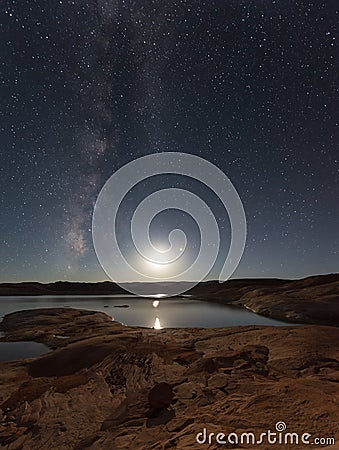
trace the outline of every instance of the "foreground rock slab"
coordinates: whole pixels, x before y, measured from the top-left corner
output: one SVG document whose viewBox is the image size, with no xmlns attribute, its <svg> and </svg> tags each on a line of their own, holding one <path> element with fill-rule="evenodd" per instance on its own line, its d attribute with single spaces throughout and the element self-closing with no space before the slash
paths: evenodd
<svg viewBox="0 0 339 450">
<path fill-rule="evenodd" d="M 179 329 L 157 330 L 122 326 L 103 313 L 66 308 L 23 311 L 6 316 L 0 327 L 5 334 L 1 341 L 33 340 L 49 345 L 51 352 L 34 359 L 0 363 L 0 449 L 48 450 L 191 449 L 241 448 L 282 449 L 310 448 L 309 446 L 281 444 L 276 446 L 264 443 L 259 446 L 230 444 L 219 446 L 214 439 L 217 434 L 252 432 L 259 438 L 260 432 L 275 431 L 276 422 L 285 422 L 288 432 L 312 434 L 311 440 L 316 437 L 333 437 L 339 440 L 339 417 L 338 394 L 339 370 L 339 328 L 312 325 L 300 326 L 266 327 L 251 326 L 216 329 Z M 199 444 L 195 439 L 199 432 L 202 440 L 205 428 L 207 433 L 215 433 L 212 443 Z"/>
</svg>

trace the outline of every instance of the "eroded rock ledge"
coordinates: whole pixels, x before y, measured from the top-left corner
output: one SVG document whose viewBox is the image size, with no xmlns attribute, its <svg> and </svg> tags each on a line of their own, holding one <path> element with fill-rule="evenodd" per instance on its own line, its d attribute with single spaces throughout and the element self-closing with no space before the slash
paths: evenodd
<svg viewBox="0 0 339 450">
<path fill-rule="evenodd" d="M 219 285 L 214 282 L 200 283 L 193 291 L 195 297 L 205 300 L 225 304 L 232 304 L 245 307 L 258 314 L 286 322 L 339 326 L 339 274 L 313 276 L 298 280 L 265 279 L 231 280 Z"/>
<path fill-rule="evenodd" d="M 339 329 L 335 327 L 313 326 L 258 327 L 254 326 L 213 329 L 180 329 L 156 330 L 121 326 L 103 313 L 65 308 L 24 311 L 7 315 L 0 327 L 5 333 L 3 340 L 33 340 L 47 344 L 54 350 L 38 358 L 0 364 L 0 403 L 1 409 L 0 448 L 29 450 L 46 449 L 71 450 L 100 449 L 195 449 L 208 447 L 195 443 L 195 435 L 205 427 L 211 432 L 235 432 L 252 431 L 259 434 L 275 427 L 275 422 L 284 421 L 290 432 L 304 433 L 308 432 L 316 436 L 339 437 L 339 411 L 337 400 L 339 376 L 338 351 Z M 262 449 L 273 447 L 262 445 Z"/>
</svg>

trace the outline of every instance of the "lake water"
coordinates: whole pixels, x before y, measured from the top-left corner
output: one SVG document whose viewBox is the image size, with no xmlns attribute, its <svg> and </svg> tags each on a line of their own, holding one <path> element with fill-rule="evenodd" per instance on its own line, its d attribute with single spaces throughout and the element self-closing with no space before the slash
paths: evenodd
<svg viewBox="0 0 339 450">
<path fill-rule="evenodd" d="M 0 318 L 9 313 L 25 309 L 67 307 L 101 311 L 112 317 L 112 319 L 127 325 L 159 328 L 170 328 L 201 327 L 205 328 L 244 325 L 286 325 L 286 323 L 257 315 L 245 309 L 232 306 L 194 300 L 189 298 L 161 298 L 161 293 L 158 297 L 153 299 L 139 298 L 128 296 L 78 296 L 8 297 L 0 297 Z M 123 305 L 128 305 L 128 307 L 118 307 Z"/>
<path fill-rule="evenodd" d="M 20 310 L 44 308 L 67 307 L 90 310 L 102 311 L 120 323 L 131 326 L 143 326 L 157 329 L 168 328 L 200 327 L 205 328 L 244 325 L 286 325 L 286 323 L 257 315 L 245 309 L 231 306 L 199 301 L 188 298 L 161 298 L 161 295 L 152 299 L 127 296 L 51 296 L 35 297 L 31 296 L 19 297 L 0 297 L 0 321 L 7 314 Z M 0 361 L 8 361 L 23 358 L 36 357 L 51 350 L 45 345 L 33 342 L 0 342 Z M 60 335 L 60 339 L 66 338 Z"/>
<path fill-rule="evenodd" d="M 48 352 L 52 350 L 43 344 L 34 342 L 24 341 L 19 342 L 0 342 L 0 362 L 9 361 L 17 359 L 26 358 L 36 357 Z"/>
</svg>

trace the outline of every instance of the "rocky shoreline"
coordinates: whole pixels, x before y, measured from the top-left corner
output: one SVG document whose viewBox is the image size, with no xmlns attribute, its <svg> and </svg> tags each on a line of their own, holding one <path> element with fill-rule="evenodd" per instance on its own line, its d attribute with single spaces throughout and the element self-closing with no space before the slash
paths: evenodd
<svg viewBox="0 0 339 450">
<path fill-rule="evenodd" d="M 259 278 L 249 279 L 233 279 L 221 284 L 217 281 L 203 282 L 197 285 L 187 293 L 195 299 L 205 301 L 244 307 L 258 314 L 278 320 L 291 323 L 297 323 L 339 326 L 339 274 L 330 274 L 313 276 L 298 280 L 268 279 Z M 43 284 L 35 283 L 0 283 L 0 296 L 33 296 L 56 295 L 122 295 L 127 293 L 116 284 L 111 282 L 89 283 L 59 282 Z M 153 285 L 149 289 L 155 292 L 166 292 L 166 286 L 160 283 Z M 184 292 L 185 283 L 182 283 Z"/>
<path fill-rule="evenodd" d="M 48 345 L 53 351 L 37 358 L 0 363 L 0 448 L 8 450 L 36 450 L 40 449 L 61 450 L 177 449 L 220 448 L 215 442 L 210 446 L 196 443 L 196 435 L 201 431 L 231 433 L 252 432 L 257 435 L 270 429 L 275 431 L 275 424 L 280 421 L 286 422 L 288 432 L 309 433 L 315 437 L 339 437 L 338 383 L 339 379 L 339 328 L 315 325 L 274 327 L 260 326 L 232 327 L 217 329 L 169 329 L 161 330 L 127 327 L 115 322 L 104 313 L 66 308 L 23 311 L 7 315 L 0 326 L 4 336 L 1 341 L 33 340 Z M 229 444 L 221 448 L 256 448 L 252 446 Z M 279 445 L 280 449 L 304 448 L 293 445 Z M 258 447 L 265 450 L 273 446 L 263 444 Z"/>
<path fill-rule="evenodd" d="M 339 326 L 339 274 L 330 274 L 309 277 L 298 280 L 259 279 L 247 280 L 230 280 L 218 286 L 213 282 L 200 284 L 193 291 L 195 298 L 225 304 L 231 304 L 245 307 L 255 313 L 278 320 L 293 323 L 313 324 Z"/>
</svg>

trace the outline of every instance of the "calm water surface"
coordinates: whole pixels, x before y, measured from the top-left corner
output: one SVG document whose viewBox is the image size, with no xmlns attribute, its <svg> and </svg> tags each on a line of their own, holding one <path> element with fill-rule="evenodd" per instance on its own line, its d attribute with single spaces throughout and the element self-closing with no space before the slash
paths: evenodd
<svg viewBox="0 0 339 450">
<path fill-rule="evenodd" d="M 27 309 L 64 307 L 68 307 L 100 311 L 104 312 L 115 320 L 127 325 L 161 328 L 201 327 L 205 328 L 244 325 L 286 325 L 286 323 L 263 317 L 241 308 L 198 301 L 187 298 L 161 298 L 161 293 L 158 297 L 153 299 L 139 298 L 128 296 L 73 296 L 13 297 L 0 297 L 0 317 L 11 312 Z M 128 305 L 128 307 L 118 307 L 122 305 Z"/>
<path fill-rule="evenodd" d="M 17 359 L 26 358 L 36 357 L 48 352 L 51 351 L 48 347 L 43 344 L 34 342 L 24 341 L 19 342 L 0 342 L 0 362 L 9 361 Z"/>
<path fill-rule="evenodd" d="M 64 307 L 70 307 L 104 312 L 115 320 L 127 325 L 153 327 L 157 329 L 168 328 L 200 327 L 205 328 L 244 325 L 286 325 L 286 323 L 259 316 L 245 309 L 193 300 L 188 298 L 161 298 L 160 294 L 155 299 L 137 298 L 129 296 L 52 296 L 35 297 L 31 296 L 21 297 L 0 297 L 0 321 L 7 313 L 28 309 Z M 7 361 L 23 358 L 36 357 L 51 350 L 45 345 L 33 342 L 0 342 L 0 361 Z"/>
</svg>

